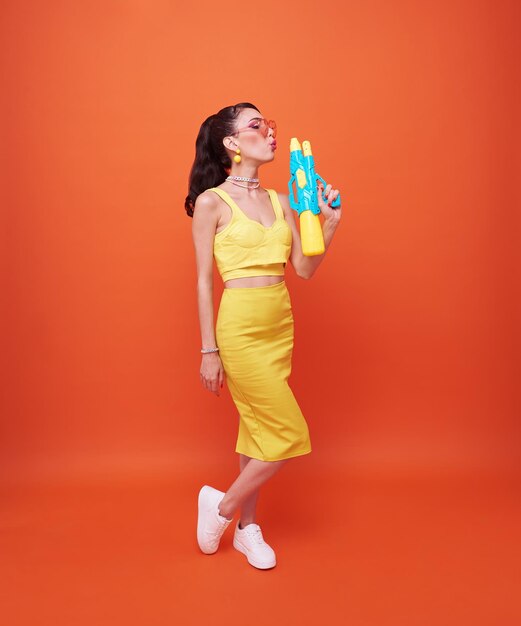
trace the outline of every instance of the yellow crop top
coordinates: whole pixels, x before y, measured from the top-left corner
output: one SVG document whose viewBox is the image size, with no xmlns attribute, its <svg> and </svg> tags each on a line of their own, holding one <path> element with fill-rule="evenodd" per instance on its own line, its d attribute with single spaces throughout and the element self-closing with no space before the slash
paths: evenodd
<svg viewBox="0 0 521 626">
<path fill-rule="evenodd" d="M 227 192 L 222 189 L 214 187 L 208 190 L 216 192 L 230 207 L 232 212 L 231 219 L 222 230 L 215 234 L 214 243 L 214 257 L 223 282 L 235 278 L 264 275 L 284 275 L 284 268 L 291 252 L 292 238 L 292 231 L 284 216 L 284 212 L 275 190 L 267 189 L 276 218 L 272 226 L 266 227 L 247 216 L 238 206 Z"/>
</svg>

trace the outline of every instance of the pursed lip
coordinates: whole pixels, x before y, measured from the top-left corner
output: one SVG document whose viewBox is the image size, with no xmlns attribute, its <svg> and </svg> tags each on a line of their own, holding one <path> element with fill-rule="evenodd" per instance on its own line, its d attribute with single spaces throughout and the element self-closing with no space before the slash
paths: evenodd
<svg viewBox="0 0 521 626">
<path fill-rule="evenodd" d="M 274 149 L 276 149 L 277 145 L 276 141 L 274 141 L 270 143 L 270 146 Z"/>
</svg>

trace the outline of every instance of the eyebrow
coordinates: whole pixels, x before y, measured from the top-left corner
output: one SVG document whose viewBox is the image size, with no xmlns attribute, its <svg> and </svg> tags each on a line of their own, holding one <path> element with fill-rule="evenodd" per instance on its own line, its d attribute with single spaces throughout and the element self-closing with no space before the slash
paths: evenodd
<svg viewBox="0 0 521 626">
<path fill-rule="evenodd" d="M 259 120 L 264 119 L 260 117 L 255 117 L 253 118 L 252 118 L 248 121 Z"/>
</svg>

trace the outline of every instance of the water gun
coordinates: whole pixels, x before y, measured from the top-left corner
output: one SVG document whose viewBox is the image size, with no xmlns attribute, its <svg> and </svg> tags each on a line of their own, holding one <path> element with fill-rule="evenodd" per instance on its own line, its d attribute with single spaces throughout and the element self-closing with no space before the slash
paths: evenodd
<svg viewBox="0 0 521 626">
<path fill-rule="evenodd" d="M 290 172 L 291 176 L 288 184 L 289 192 L 289 200 L 291 208 L 297 211 L 300 219 L 300 234 L 303 254 L 307 256 L 321 255 L 325 250 L 321 224 L 319 219 L 320 209 L 318 203 L 317 179 L 323 182 L 324 190 L 322 197 L 327 204 L 327 198 L 325 191 L 328 183 L 314 170 L 314 160 L 311 149 L 311 143 L 307 140 L 303 141 L 302 146 L 296 137 L 292 137 L 290 141 Z M 340 193 L 330 205 L 333 209 L 341 204 Z M 293 183 L 296 179 L 297 185 L 297 192 L 298 200 L 295 201 L 293 190 Z"/>
</svg>

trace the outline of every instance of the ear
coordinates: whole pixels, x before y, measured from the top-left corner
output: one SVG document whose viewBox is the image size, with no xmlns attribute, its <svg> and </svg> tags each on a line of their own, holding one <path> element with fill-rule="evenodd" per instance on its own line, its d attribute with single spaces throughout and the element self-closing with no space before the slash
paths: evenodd
<svg viewBox="0 0 521 626">
<path fill-rule="evenodd" d="M 232 151 L 235 151 L 237 146 L 228 136 L 227 138 L 223 139 L 223 143 L 226 148 Z"/>
</svg>

